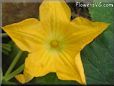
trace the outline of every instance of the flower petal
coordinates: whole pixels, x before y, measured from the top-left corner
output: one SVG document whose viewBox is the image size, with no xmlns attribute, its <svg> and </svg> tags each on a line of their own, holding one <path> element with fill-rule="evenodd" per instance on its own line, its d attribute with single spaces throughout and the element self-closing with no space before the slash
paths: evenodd
<svg viewBox="0 0 114 86">
<path fill-rule="evenodd" d="M 80 57 L 76 57 L 76 61 L 75 62 L 75 57 L 72 57 L 70 50 L 69 51 L 65 51 L 60 53 L 58 58 L 56 58 L 56 63 L 55 61 L 56 65 L 56 73 L 59 79 L 64 80 L 73 80 L 78 82 L 82 84 L 86 84 L 84 73 L 83 67 Z"/>
<path fill-rule="evenodd" d="M 84 84 L 86 84 L 86 81 L 84 72 L 83 65 L 81 59 L 80 53 L 78 53 L 75 58 L 75 62 L 77 70 L 81 78 L 81 82 Z"/>
<path fill-rule="evenodd" d="M 4 26 L 3 29 L 11 38 L 17 45 L 19 48 L 25 51 L 29 51 L 30 52 L 34 50 L 38 45 L 39 44 L 42 42 L 43 38 L 45 38 L 43 30 L 41 24 L 37 19 L 31 18 L 29 19 L 27 19 L 22 21 L 18 23 L 16 23 L 9 25 Z M 41 35 L 42 34 L 44 35 Z"/>
<path fill-rule="evenodd" d="M 24 73 L 23 74 L 19 74 L 14 77 L 19 81 L 19 82 L 23 84 L 28 82 L 33 79 L 33 76 L 32 76 L 28 74 L 26 69 L 24 69 Z"/>
<path fill-rule="evenodd" d="M 74 33 L 71 34 L 67 40 L 69 40 L 69 44 L 72 44 L 72 46 L 76 46 L 78 50 L 79 49 L 80 50 L 84 48 L 82 47 L 84 47 L 91 42 L 99 35 L 109 26 L 109 24 L 101 22 L 93 22 L 87 19 L 80 17 L 77 18 L 72 21 L 72 25 L 73 25 L 75 30 Z"/>
<path fill-rule="evenodd" d="M 44 76 L 45 75 L 49 73 L 50 72 L 55 72 L 54 62 L 54 58 L 55 58 L 53 54 L 53 56 L 49 54 L 51 53 L 44 51 L 42 49 L 38 49 L 40 50 L 39 52 L 35 52 L 30 54 L 29 55 L 26 59 L 25 64 L 25 69 L 27 70 L 28 74 L 29 74 L 34 77 Z"/>
<path fill-rule="evenodd" d="M 65 21 L 70 21 L 71 13 L 70 9 L 66 3 L 65 4 L 65 0 L 44 0 L 40 7 L 40 19 L 42 22 L 49 23 L 52 25 L 52 23 L 55 24 L 59 23 L 60 21 L 67 22 Z"/>
</svg>

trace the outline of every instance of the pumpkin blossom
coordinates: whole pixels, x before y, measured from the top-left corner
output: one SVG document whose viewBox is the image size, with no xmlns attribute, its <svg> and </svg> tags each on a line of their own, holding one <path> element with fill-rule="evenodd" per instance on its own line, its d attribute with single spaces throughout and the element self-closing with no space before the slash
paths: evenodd
<svg viewBox="0 0 114 86">
<path fill-rule="evenodd" d="M 9 25 L 4 26 L 3 29 L 11 38 L 21 50 L 26 51 L 30 52 L 29 53 L 25 60 L 25 65 L 23 73 L 16 76 L 15 76 L 17 80 L 21 83 L 26 83 L 33 79 L 35 77 L 40 77 L 45 75 L 51 72 L 55 72 L 58 78 L 62 80 L 73 80 L 78 82 L 82 84 L 86 84 L 86 79 L 85 77 L 83 65 L 81 60 L 80 51 L 88 44 L 92 41 L 107 28 L 109 24 L 101 22 L 93 22 L 87 19 L 80 17 L 78 17 L 71 21 L 70 19 L 71 15 L 71 11 L 67 4 L 66 4 L 64 0 L 57 0 L 53 1 L 49 0 L 44 0 L 41 5 L 39 9 L 40 9 L 40 15 L 39 13 L 40 20 L 34 18 L 30 18 L 22 21 L 18 23 L 16 23 Z"/>
</svg>

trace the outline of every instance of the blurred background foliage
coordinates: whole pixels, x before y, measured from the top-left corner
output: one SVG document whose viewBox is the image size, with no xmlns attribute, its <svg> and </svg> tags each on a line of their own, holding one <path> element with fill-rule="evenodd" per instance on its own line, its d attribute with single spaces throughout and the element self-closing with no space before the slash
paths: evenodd
<svg viewBox="0 0 114 86">
<path fill-rule="evenodd" d="M 113 79 L 114 81 L 114 71 L 113 67 L 114 63 L 113 64 L 114 58 L 113 52 L 114 46 L 113 48 L 114 38 L 114 34 L 113 36 L 114 30 L 114 21 L 111 19 L 114 19 L 113 16 L 113 8 L 100 8 L 92 7 L 88 8 L 84 7 L 76 7 L 75 2 L 73 3 L 68 3 L 69 7 L 70 7 L 72 12 L 72 16 L 71 19 L 73 19 L 78 16 L 81 16 L 89 19 L 95 21 L 99 21 L 111 23 L 110 27 L 102 34 L 98 37 L 91 43 L 82 50 L 81 54 L 84 67 L 87 81 L 87 84 L 114 84 Z M 17 22 L 29 18 L 38 18 L 39 20 L 38 14 L 39 16 L 39 7 L 41 3 L 2 3 L 2 20 L 3 26 Z M 3 75 L 7 74 L 6 73 L 6 72 L 14 59 L 17 58 L 18 62 L 15 63 L 16 65 L 10 69 L 11 74 L 9 74 L 10 76 L 15 73 L 15 70 L 17 70 L 20 72 L 22 72 L 23 71 L 18 68 L 23 67 L 24 61 L 27 56 L 28 52 L 22 52 L 12 41 L 3 31 L 3 35 L 4 34 L 2 38 L 3 42 L 0 46 L 1 48 L 2 46 L 2 63 Z M 58 80 L 58 79 L 56 75 L 57 74 L 51 73 L 43 77 L 35 78 L 30 82 L 26 84 L 40 84 L 44 85 L 46 84 L 50 85 L 54 84 L 59 85 L 57 84 L 72 85 L 70 84 L 75 85 L 77 84 L 73 81 L 66 81 Z M 16 79 L 12 77 L 12 78 L 8 80 L 6 79 L 3 80 L 3 84 L 20 84 L 15 80 Z M 18 53 L 21 52 L 21 54 Z"/>
</svg>

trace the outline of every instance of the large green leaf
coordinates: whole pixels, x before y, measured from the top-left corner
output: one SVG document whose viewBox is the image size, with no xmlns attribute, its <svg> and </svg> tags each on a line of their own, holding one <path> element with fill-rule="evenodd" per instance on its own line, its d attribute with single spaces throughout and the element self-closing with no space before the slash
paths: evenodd
<svg viewBox="0 0 114 86">
<path fill-rule="evenodd" d="M 74 81 L 62 80 L 60 80 L 58 79 L 55 73 L 50 73 L 46 75 L 47 76 L 35 78 L 28 84 L 33 84 L 46 85 L 77 85 L 79 84 Z"/>
<path fill-rule="evenodd" d="M 114 64 L 114 56 L 113 52 L 114 48 L 113 44 L 114 42 L 114 23 L 113 12 L 114 8 L 108 7 L 90 7 L 89 9 L 91 16 L 93 20 L 98 21 L 107 22 L 111 24 L 107 30 L 93 41 L 92 43 L 85 47 L 86 48 L 82 51 L 81 56 L 82 54 L 82 59 L 84 66 L 87 82 L 87 84 L 114 84 L 114 68 L 113 70 Z"/>
</svg>

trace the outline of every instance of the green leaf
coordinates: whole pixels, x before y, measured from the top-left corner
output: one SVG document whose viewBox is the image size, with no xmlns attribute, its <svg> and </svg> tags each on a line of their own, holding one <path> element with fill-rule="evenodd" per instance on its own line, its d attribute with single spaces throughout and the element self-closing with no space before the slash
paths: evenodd
<svg viewBox="0 0 114 86">
<path fill-rule="evenodd" d="M 111 30 L 114 32 L 114 28 L 113 30 L 114 24 L 114 20 L 113 16 L 114 12 L 113 13 L 114 7 L 105 7 L 101 6 L 103 7 L 91 7 L 90 6 L 89 11 L 93 20 L 97 21 L 106 22 L 111 24 L 110 29 Z M 105 4 L 109 4 L 107 3 L 102 3 L 102 5 Z M 110 2 L 110 4 L 111 4 L 111 3 Z"/>
<path fill-rule="evenodd" d="M 29 83 L 27 84 L 34 84 L 47 85 L 80 85 L 74 81 L 73 81 L 59 80 L 56 75 L 55 73 L 50 73 L 45 76 L 36 78 L 35 78 Z"/>
<path fill-rule="evenodd" d="M 107 30 L 102 34 L 94 40 L 94 41 L 84 48 L 84 49 L 81 53 L 83 63 L 85 71 L 87 82 L 87 84 L 97 84 L 95 85 L 104 84 L 114 84 L 114 68 L 113 70 L 114 64 L 114 56 L 113 52 L 114 48 L 113 44 L 114 42 L 114 23 L 113 12 L 114 8 L 108 7 L 107 8 L 101 7 L 90 7 L 89 9 L 92 19 L 96 21 L 107 22 L 111 24 Z"/>
</svg>

